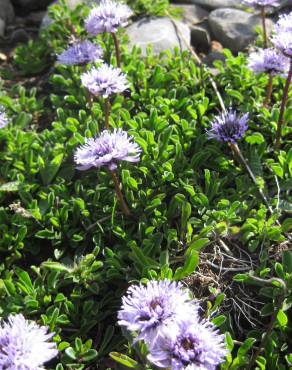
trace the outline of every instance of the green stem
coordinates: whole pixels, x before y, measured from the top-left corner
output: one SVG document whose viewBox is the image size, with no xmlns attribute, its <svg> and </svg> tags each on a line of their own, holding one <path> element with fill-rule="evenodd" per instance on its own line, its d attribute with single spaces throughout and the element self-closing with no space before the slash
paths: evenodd
<svg viewBox="0 0 292 370">
<path fill-rule="evenodd" d="M 130 216 L 130 211 L 124 199 L 123 193 L 122 193 L 119 182 L 117 173 L 115 172 L 117 171 L 110 171 L 111 176 L 114 184 L 116 193 L 120 207 L 123 212 L 125 215 L 126 216 Z"/>
<path fill-rule="evenodd" d="M 119 69 L 121 66 L 121 57 L 119 43 L 117 37 L 115 33 L 111 33 L 114 43 L 115 47 L 116 54 L 117 66 Z"/>
<path fill-rule="evenodd" d="M 292 58 L 290 58 L 290 67 L 288 75 L 285 86 L 281 104 L 280 113 L 277 127 L 276 138 L 274 147 L 276 150 L 278 149 L 280 144 L 281 138 L 282 127 L 284 122 L 284 117 L 285 109 L 287 102 L 288 98 L 289 88 L 292 78 Z"/>
</svg>

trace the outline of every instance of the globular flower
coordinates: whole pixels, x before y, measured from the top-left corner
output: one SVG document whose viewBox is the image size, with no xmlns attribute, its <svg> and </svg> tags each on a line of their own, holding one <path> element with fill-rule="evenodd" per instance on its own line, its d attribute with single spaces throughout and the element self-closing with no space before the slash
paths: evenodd
<svg viewBox="0 0 292 370">
<path fill-rule="evenodd" d="M 4 110 L 5 109 L 0 106 L 0 128 L 4 128 L 9 122 L 9 121 Z"/>
<path fill-rule="evenodd" d="M 57 356 L 58 352 L 55 344 L 49 340 L 52 338 L 53 334 L 48 332 L 47 328 L 28 321 L 20 314 L 13 316 L 9 316 L 8 320 L 0 325 L 0 369 L 11 370 L 36 370 L 43 369 L 42 365 Z"/>
<path fill-rule="evenodd" d="M 57 57 L 57 61 L 59 64 L 70 65 L 82 65 L 94 62 L 98 62 L 102 60 L 101 59 L 103 53 L 102 48 L 87 40 L 83 41 L 80 41 L 69 47 Z"/>
<path fill-rule="evenodd" d="M 274 49 L 270 48 L 268 49 L 261 49 L 256 52 L 251 53 L 248 59 L 248 66 L 253 72 L 258 73 L 266 72 L 272 75 L 278 75 L 276 74 L 284 75 L 288 72 L 289 68 L 289 59 Z"/>
<path fill-rule="evenodd" d="M 275 33 L 273 37 L 272 38 L 272 42 L 276 48 L 280 50 L 284 55 L 290 58 L 292 58 L 292 13 L 291 11 L 288 15 L 284 15 L 280 17 L 275 27 Z"/>
<path fill-rule="evenodd" d="M 234 110 L 230 110 L 216 117 L 212 123 L 212 128 L 206 133 L 210 139 L 214 138 L 218 141 L 232 143 L 230 144 L 235 144 L 238 140 L 242 138 L 248 128 L 247 121 L 248 123 L 248 113 L 244 114 L 245 115 L 239 116 Z"/>
<path fill-rule="evenodd" d="M 112 132 L 106 130 L 101 133 L 99 137 L 95 138 L 88 138 L 84 145 L 80 146 L 76 151 L 74 158 L 79 170 L 86 170 L 93 167 L 97 167 L 98 168 L 104 166 L 109 168 L 109 170 L 114 170 L 118 167 L 118 162 L 122 161 L 135 162 L 139 162 L 141 149 L 137 144 L 133 142 L 131 137 L 128 136 L 127 132 L 120 129 L 116 129 Z"/>
<path fill-rule="evenodd" d="M 129 87 L 127 82 L 126 75 L 121 72 L 121 69 L 110 66 L 105 63 L 98 68 L 93 67 L 90 71 L 82 74 L 81 77 L 82 84 L 89 90 L 91 94 L 102 97 L 106 98 L 111 95 L 117 93 L 121 93 Z"/>
<path fill-rule="evenodd" d="M 188 290 L 183 288 L 183 286 L 179 283 L 164 280 L 162 281 L 149 281 L 146 286 L 141 284 L 131 286 L 128 290 L 126 294 L 122 299 L 122 305 L 121 309 L 118 313 L 119 324 L 126 327 L 129 331 L 138 333 L 137 340 L 143 340 L 150 345 L 155 343 L 155 339 L 160 335 L 162 329 L 174 322 L 179 322 L 187 317 L 196 319 L 198 312 L 198 307 L 196 303 L 190 300 L 190 295 Z"/>
<path fill-rule="evenodd" d="M 88 17 L 85 22 L 86 31 L 90 34 L 95 36 L 104 32 L 111 33 L 116 33 L 119 27 L 123 27 L 127 25 L 128 18 L 132 15 L 132 11 L 127 5 L 110 0 L 102 0 L 99 6 L 92 9 Z"/>
<path fill-rule="evenodd" d="M 270 6 L 274 6 L 274 7 L 279 5 L 279 0 L 242 0 L 243 4 L 252 7 L 261 7 Z"/>
<path fill-rule="evenodd" d="M 158 367 L 174 370 L 215 370 L 220 363 L 223 362 L 227 352 L 224 341 L 224 336 L 219 334 L 214 325 L 207 321 L 190 321 L 186 319 L 183 322 L 174 324 L 164 328 L 154 344 L 149 349 L 148 360 Z"/>
<path fill-rule="evenodd" d="M 284 14 L 280 16 L 278 21 L 275 26 L 276 33 L 278 31 L 285 31 L 292 32 L 292 12 L 288 13 L 290 14 Z"/>
</svg>

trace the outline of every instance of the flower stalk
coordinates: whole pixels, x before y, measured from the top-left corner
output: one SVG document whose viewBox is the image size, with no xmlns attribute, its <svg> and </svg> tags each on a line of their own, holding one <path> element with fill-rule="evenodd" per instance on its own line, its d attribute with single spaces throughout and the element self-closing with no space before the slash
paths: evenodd
<svg viewBox="0 0 292 370">
<path fill-rule="evenodd" d="M 277 126 L 276 137 L 274 148 L 277 150 L 278 149 L 280 145 L 282 128 L 284 123 L 284 115 L 286 106 L 288 99 L 289 87 L 291 83 L 292 77 L 292 56 L 290 59 L 290 67 L 288 75 L 284 89 L 284 91 L 281 104 L 280 113 Z"/>
<path fill-rule="evenodd" d="M 261 6 L 261 16 L 263 31 L 263 36 L 264 48 L 267 48 L 268 46 L 267 32 L 266 23 L 266 11 L 265 6 Z"/>
<path fill-rule="evenodd" d="M 114 42 L 116 55 L 117 67 L 120 68 L 121 66 L 121 56 L 119 43 L 118 39 L 116 35 L 116 33 L 112 32 L 111 34 Z"/>
<path fill-rule="evenodd" d="M 119 181 L 117 172 L 113 170 L 108 171 L 110 172 L 115 188 L 116 193 L 119 204 L 122 211 L 127 217 L 130 216 L 131 213 L 124 199 L 123 193 L 122 193 Z"/>
<path fill-rule="evenodd" d="M 109 122 L 111 106 L 110 102 L 108 97 L 106 98 L 105 98 L 104 102 L 105 118 L 105 129 L 108 130 L 109 130 L 110 126 L 109 127 Z"/>
<path fill-rule="evenodd" d="M 248 164 L 242 154 L 237 144 L 229 143 L 229 145 L 232 151 L 237 158 L 239 158 L 239 159 L 244 166 L 248 173 L 250 177 L 256 186 L 260 195 L 262 198 L 268 209 L 271 214 L 273 214 L 273 211 L 271 207 L 267 198 L 263 192 L 261 188 L 259 188 L 256 178 Z"/>
<path fill-rule="evenodd" d="M 264 107 L 268 107 L 270 103 L 272 94 L 273 84 L 273 78 L 272 74 L 269 74 L 269 78 L 267 86 L 267 91 L 265 99 L 263 105 Z"/>
</svg>

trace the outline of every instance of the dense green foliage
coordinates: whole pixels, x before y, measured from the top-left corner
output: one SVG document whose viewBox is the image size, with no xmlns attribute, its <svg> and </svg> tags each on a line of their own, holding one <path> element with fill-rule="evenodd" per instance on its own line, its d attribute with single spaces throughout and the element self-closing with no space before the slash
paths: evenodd
<svg viewBox="0 0 292 370">
<path fill-rule="evenodd" d="M 0 101 L 8 110 L 13 123 L 0 131 L 0 316 L 21 312 L 27 317 L 49 326 L 60 351 L 60 356 L 49 368 L 63 369 L 116 368 L 116 364 L 109 356 L 109 352 L 119 352 L 131 357 L 111 355 L 126 366 L 138 369 L 141 356 L 136 355 L 145 349 L 128 347 L 116 322 L 116 313 L 129 283 L 146 279 L 166 278 L 185 281 L 226 336 L 230 354 L 221 369 L 240 369 L 248 363 L 280 299 L 286 298 L 258 361 L 259 369 L 288 369 L 292 364 L 291 322 L 288 312 L 292 304 L 292 254 L 289 250 L 289 232 L 292 226 L 291 211 L 292 159 L 291 128 L 285 127 L 282 149 L 274 152 L 273 144 L 284 81 L 276 78 L 271 109 L 262 108 L 267 80 L 266 76 L 257 77 L 246 68 L 246 55 L 233 56 L 226 50 L 226 64 L 217 62 L 218 74 L 215 79 L 226 106 L 232 106 L 243 112 L 250 112 L 250 128 L 240 147 L 268 199 L 273 210 L 271 215 L 245 170 L 234 157 L 228 146 L 208 139 L 205 134 L 214 115 L 220 111 L 218 99 L 210 83 L 210 71 L 196 66 L 188 52 L 166 52 L 160 57 L 153 56 L 150 49 L 147 58 L 142 58 L 138 49 L 127 51 L 126 36 L 123 43 L 123 71 L 127 73 L 131 86 L 131 95 L 115 97 L 112 103 L 111 127 L 124 127 L 133 136 L 144 152 L 138 165 L 123 164 L 120 169 L 122 187 L 133 216 L 127 220 L 121 213 L 116 201 L 113 184 L 105 170 L 78 172 L 73 164 L 73 152 L 85 137 L 94 137 L 104 126 L 103 104 L 96 100 L 91 108 L 87 103 L 86 91 L 80 84 L 81 67 L 52 66 L 53 55 L 65 47 L 73 30 L 78 35 L 85 35 L 82 22 L 89 9 L 79 8 L 71 12 L 63 6 L 55 6 L 50 10 L 55 22 L 41 34 L 40 41 L 16 49 L 15 64 L 24 75 L 48 71 L 49 81 L 42 80 L 41 88 L 9 87 L 8 81 L 3 81 Z M 139 13 L 149 12 L 151 1 L 138 1 L 134 8 Z M 114 50 L 110 38 L 101 35 L 97 40 L 106 50 Z M 158 0 L 155 12 L 159 14 L 167 2 Z M 106 59 L 115 65 L 114 53 L 108 53 Z M 292 104 L 286 112 L 287 122 L 292 114 Z"/>
</svg>

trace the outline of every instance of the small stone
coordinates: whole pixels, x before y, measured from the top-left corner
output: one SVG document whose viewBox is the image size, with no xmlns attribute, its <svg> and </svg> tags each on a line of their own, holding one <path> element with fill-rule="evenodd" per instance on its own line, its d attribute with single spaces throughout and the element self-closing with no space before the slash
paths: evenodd
<svg viewBox="0 0 292 370">
<path fill-rule="evenodd" d="M 176 0 L 175 2 L 180 4 L 184 3 L 198 5 L 210 10 L 221 8 L 227 8 L 231 7 L 236 8 L 241 8 L 242 6 L 240 0 Z"/>
<path fill-rule="evenodd" d="M 193 46 L 197 49 L 201 51 L 205 51 L 209 50 L 211 43 L 211 38 L 209 30 L 208 22 L 203 22 L 202 24 L 198 25 L 193 25 L 190 27 L 191 31 L 191 42 Z"/>
<path fill-rule="evenodd" d="M 7 60 L 8 59 L 6 54 L 0 52 L 0 61 L 2 62 L 6 62 Z"/>
<path fill-rule="evenodd" d="M 209 16 L 209 24 L 214 38 L 220 42 L 225 47 L 230 49 L 231 51 L 236 52 L 244 50 L 248 45 L 256 39 L 257 35 L 255 31 L 256 26 L 261 26 L 261 20 L 259 16 L 241 10 L 228 8 L 213 10 Z M 267 18 L 267 31 L 271 32 L 274 22 Z"/>
<path fill-rule="evenodd" d="M 129 46 L 130 50 L 134 46 L 139 46 L 142 50 L 142 55 L 146 57 L 146 52 L 147 46 L 151 44 L 153 47 L 153 51 L 154 55 L 158 55 L 163 51 L 169 49 L 171 50 L 178 46 L 182 50 L 186 50 L 190 45 L 191 33 L 189 28 L 181 22 L 176 21 L 174 22 L 165 17 L 160 18 L 146 17 L 129 26 L 126 30 L 129 38 Z"/>
<path fill-rule="evenodd" d="M 208 19 L 209 12 L 199 6 L 188 4 L 183 4 L 181 5 L 173 5 L 173 7 L 177 8 L 182 10 L 182 19 L 186 24 L 191 25 L 197 24 L 202 22 L 207 19 Z"/>
<path fill-rule="evenodd" d="M 10 43 L 13 44 L 23 43 L 27 43 L 30 38 L 27 32 L 23 29 L 18 29 L 14 31 L 13 32 L 10 37 Z"/>
<path fill-rule="evenodd" d="M 213 63 L 216 61 L 221 60 L 219 61 L 225 62 L 226 58 L 224 54 L 220 52 L 216 51 L 211 51 L 207 56 L 203 58 L 202 62 L 208 66 L 209 67 L 213 67 Z"/>
<path fill-rule="evenodd" d="M 211 51 L 218 52 L 222 52 L 224 48 L 223 49 L 223 45 L 219 42 L 214 40 L 211 43 Z"/>
</svg>

